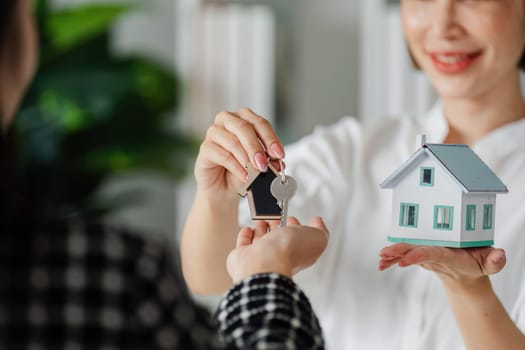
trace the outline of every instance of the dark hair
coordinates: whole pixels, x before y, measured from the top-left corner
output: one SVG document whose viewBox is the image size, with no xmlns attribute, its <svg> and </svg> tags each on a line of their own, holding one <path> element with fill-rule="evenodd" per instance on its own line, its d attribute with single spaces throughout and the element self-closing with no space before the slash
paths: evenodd
<svg viewBox="0 0 525 350">
<path fill-rule="evenodd" d="M 4 55 L 7 50 L 7 45 L 8 39 L 13 29 L 15 22 L 16 9 L 18 5 L 19 1 L 15 0 L 1 0 L 0 3 L 0 59 L 4 59 L 3 55 Z"/>
<path fill-rule="evenodd" d="M 9 44 L 10 38 L 13 32 L 13 28 L 15 24 L 16 13 L 16 9 L 18 1 L 16 0 L 0 0 L 0 69 L 5 70 L 7 65 L 9 64 L 8 59 L 8 54 L 10 51 Z M 5 120 L 5 116 L 1 114 L 5 112 L 0 107 L 0 121 Z M 0 94 L 2 91 L 3 87 L 0 85 Z M 0 75 L 5 73 L 2 71 L 0 71 Z M 0 104 L 4 102 L 0 100 Z"/>
<path fill-rule="evenodd" d="M 21 281 L 29 281 L 30 267 L 33 261 L 32 247 L 33 235 L 35 231 L 35 223 L 17 187 L 15 153 L 15 144 L 12 129 L 4 130 L 0 129 L 0 237 L 2 244 L 0 255 L 1 261 L 9 261 L 9 265 L 2 269 L 2 280 L 1 291 L 7 300 L 15 300 L 14 298 L 26 297 L 16 288 L 10 288 L 11 285 L 19 285 Z M 0 68 L 5 71 L 12 60 L 9 56 L 12 44 L 12 35 L 16 32 L 17 4 L 20 0 L 0 0 Z M 11 319 L 19 312 L 15 304 L 6 304 L 3 309 L 7 319 Z M 0 93 L 5 88 L 0 80 Z M 5 120 L 3 115 L 0 107 L 0 119 Z"/>
<path fill-rule="evenodd" d="M 17 1 L 15 0 L 2 0 L 0 3 L 0 32 L 3 34 L 6 29 L 12 22 L 13 15 L 13 11 L 16 5 Z M 3 35 L 0 38 L 0 42 L 2 41 Z"/>
<path fill-rule="evenodd" d="M 0 130 L 0 235 L 4 231 L 10 230 L 16 228 L 16 232 L 27 231 L 30 215 L 17 184 L 17 172 L 15 147 L 16 143 L 13 131 L 9 128 L 6 130 Z M 0 67 L 5 67 L 9 60 L 8 55 L 11 50 L 11 45 L 12 35 L 16 34 L 16 25 L 17 11 L 20 1 L 18 0 L 0 0 Z M 0 85 L 0 93 L 5 87 Z"/>
</svg>

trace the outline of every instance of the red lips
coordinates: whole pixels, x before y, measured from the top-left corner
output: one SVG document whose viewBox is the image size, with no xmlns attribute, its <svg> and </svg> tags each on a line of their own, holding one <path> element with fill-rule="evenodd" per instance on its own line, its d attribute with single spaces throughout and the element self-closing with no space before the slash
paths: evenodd
<svg viewBox="0 0 525 350">
<path fill-rule="evenodd" d="M 435 67 L 441 72 L 447 74 L 457 74 L 462 72 L 468 69 L 471 65 L 475 63 L 481 55 L 482 51 L 478 51 L 473 53 L 461 52 L 430 52 L 429 54 Z"/>
</svg>

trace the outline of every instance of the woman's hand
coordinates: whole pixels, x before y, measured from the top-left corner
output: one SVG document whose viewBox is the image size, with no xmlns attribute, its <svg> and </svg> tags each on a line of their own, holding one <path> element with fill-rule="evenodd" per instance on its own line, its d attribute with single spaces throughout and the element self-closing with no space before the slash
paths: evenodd
<svg viewBox="0 0 525 350">
<path fill-rule="evenodd" d="M 401 267 L 416 265 L 435 272 L 442 282 L 450 306 L 462 335 L 466 349 L 525 349 L 525 336 L 512 320 L 492 288 L 489 275 L 500 272 L 506 264 L 505 250 L 491 247 L 471 248 L 462 249 L 433 246 L 421 246 L 399 243 L 382 249 L 380 253 L 381 259 L 379 265 L 380 270 L 384 270 L 397 263 Z"/>
<path fill-rule="evenodd" d="M 307 226 L 302 226 L 297 219 L 290 217 L 288 221 L 288 226 L 284 228 L 279 228 L 277 222 L 258 221 L 253 229 L 248 227 L 242 228 L 238 235 L 236 247 L 229 255 L 227 259 L 227 270 L 234 283 L 254 274 L 268 272 L 275 272 L 291 278 L 296 273 L 314 264 L 327 246 L 328 238 L 328 231 L 322 219 L 318 217 L 311 220 Z"/>
<path fill-rule="evenodd" d="M 506 259 L 504 250 L 491 247 L 469 248 L 462 249 L 433 246 L 421 246 L 402 243 L 398 243 L 385 248 L 381 250 L 380 255 L 379 269 L 384 270 L 395 264 L 401 267 L 415 265 L 419 265 L 428 270 L 436 272 L 441 279 L 451 282 L 458 282 L 462 284 L 467 284 L 474 282 L 478 279 L 501 271 L 505 265 Z"/>
<path fill-rule="evenodd" d="M 249 109 L 242 109 L 236 112 L 221 112 L 215 118 L 214 124 L 209 128 L 200 149 L 195 166 L 195 174 L 198 190 L 206 193 L 220 196 L 225 193 L 236 193 L 247 180 L 248 173 L 244 165 L 250 164 L 261 171 L 266 171 L 268 166 L 268 156 L 277 159 L 284 159 L 284 147 L 269 122 Z"/>
</svg>

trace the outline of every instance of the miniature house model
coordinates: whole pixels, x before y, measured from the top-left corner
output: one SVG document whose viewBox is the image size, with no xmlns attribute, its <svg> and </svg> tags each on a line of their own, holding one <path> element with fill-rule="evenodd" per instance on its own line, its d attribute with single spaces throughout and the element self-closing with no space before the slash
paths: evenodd
<svg viewBox="0 0 525 350">
<path fill-rule="evenodd" d="M 280 173 L 270 164 L 268 164 L 268 172 L 262 172 L 257 170 L 250 165 L 246 167 L 248 171 L 248 181 L 244 190 L 239 193 L 242 197 L 248 197 L 249 204 L 252 220 L 277 220 L 281 219 L 281 209 L 278 204 L 277 200 L 271 193 L 271 183 Z"/>
<path fill-rule="evenodd" d="M 415 244 L 434 245 L 453 247 L 472 247 L 492 245 L 494 236 L 494 217 L 496 206 L 496 193 L 508 193 L 507 188 L 491 170 L 467 145 L 437 144 L 426 144 L 424 135 L 419 135 L 420 148 L 399 168 L 382 183 L 381 188 L 393 188 L 392 231 L 388 239 L 392 242 L 403 242 Z"/>
</svg>

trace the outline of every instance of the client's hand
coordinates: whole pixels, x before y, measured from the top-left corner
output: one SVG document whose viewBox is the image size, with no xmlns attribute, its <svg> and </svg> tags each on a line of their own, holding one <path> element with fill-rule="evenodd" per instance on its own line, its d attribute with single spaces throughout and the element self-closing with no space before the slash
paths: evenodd
<svg viewBox="0 0 525 350">
<path fill-rule="evenodd" d="M 313 218 L 307 226 L 301 225 L 297 219 L 290 217 L 288 221 L 288 226 L 284 228 L 279 228 L 276 222 L 269 223 L 264 221 L 258 221 L 253 229 L 248 227 L 242 228 L 238 235 L 236 247 L 229 255 L 227 259 L 227 269 L 234 283 L 256 273 L 273 272 L 290 277 L 294 274 L 312 265 L 326 248 L 328 240 L 328 230 L 320 217 Z"/>
</svg>

